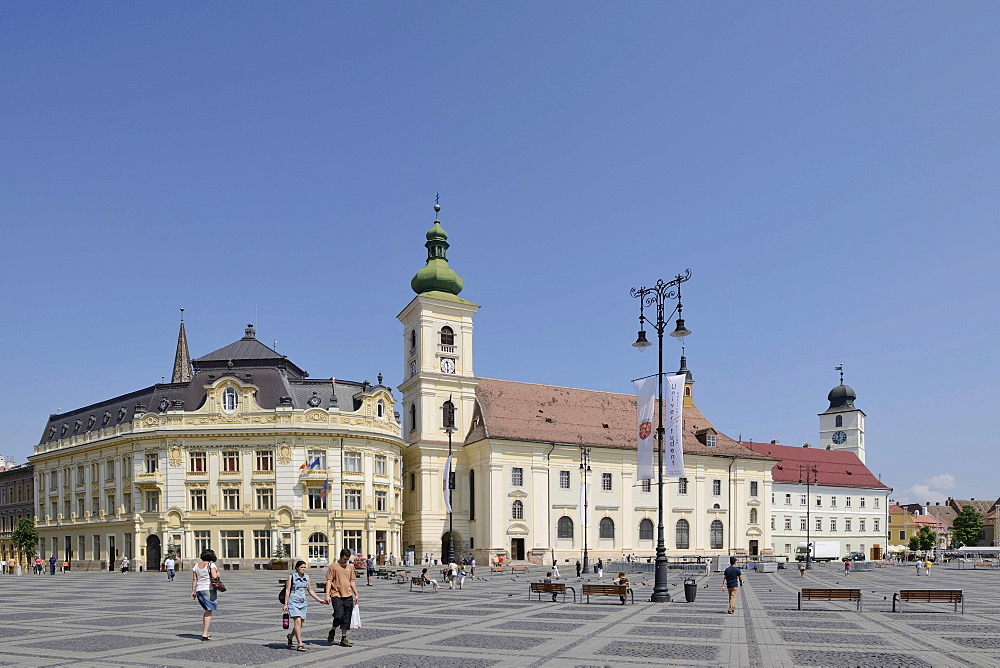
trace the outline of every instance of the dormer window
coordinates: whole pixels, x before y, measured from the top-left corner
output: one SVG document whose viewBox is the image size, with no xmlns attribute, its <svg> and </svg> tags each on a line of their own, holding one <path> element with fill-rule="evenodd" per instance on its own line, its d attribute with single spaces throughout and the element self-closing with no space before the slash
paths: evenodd
<svg viewBox="0 0 1000 668">
<path fill-rule="evenodd" d="M 454 346 L 454 333 L 452 329 L 448 326 L 444 326 L 440 331 L 440 344 L 447 346 Z"/>
<path fill-rule="evenodd" d="M 236 411 L 238 404 L 238 395 L 235 389 L 231 387 L 224 389 L 222 397 L 222 410 L 227 413 L 232 413 Z"/>
<path fill-rule="evenodd" d="M 706 447 L 716 447 L 716 435 L 710 433 L 706 435 Z"/>
<path fill-rule="evenodd" d="M 383 401 L 379 400 L 376 405 L 376 415 L 379 419 L 383 419 L 385 416 L 385 406 Z"/>
</svg>

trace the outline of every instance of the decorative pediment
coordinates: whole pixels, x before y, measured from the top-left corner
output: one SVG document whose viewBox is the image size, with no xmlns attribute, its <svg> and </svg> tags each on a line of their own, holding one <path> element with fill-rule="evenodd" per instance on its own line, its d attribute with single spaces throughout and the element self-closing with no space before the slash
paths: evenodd
<svg viewBox="0 0 1000 668">
<path fill-rule="evenodd" d="M 525 525 L 521 524 L 512 524 L 507 531 L 507 535 L 520 536 L 524 536 L 528 535 L 528 529 Z"/>
<path fill-rule="evenodd" d="M 508 494 L 508 497 L 513 498 L 519 498 L 524 499 L 528 497 L 527 493 L 520 489 L 515 489 Z"/>
</svg>

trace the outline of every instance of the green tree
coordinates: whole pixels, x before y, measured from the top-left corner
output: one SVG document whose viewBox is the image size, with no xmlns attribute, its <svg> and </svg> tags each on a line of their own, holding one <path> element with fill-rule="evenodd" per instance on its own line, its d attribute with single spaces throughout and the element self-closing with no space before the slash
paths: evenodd
<svg viewBox="0 0 1000 668">
<path fill-rule="evenodd" d="M 918 539 L 918 549 L 923 550 L 931 550 L 935 548 L 937 544 L 937 534 L 929 526 L 922 526 L 918 532 L 914 537 Z"/>
<path fill-rule="evenodd" d="M 908 544 L 908 549 L 912 551 L 917 551 L 921 549 L 920 544 L 920 538 L 915 534 L 910 537 Z"/>
<path fill-rule="evenodd" d="M 20 518 L 16 527 L 11 536 L 11 541 L 14 547 L 22 553 L 27 561 L 29 562 L 34 558 L 39 540 L 39 536 L 32 519 L 28 518 Z"/>
<path fill-rule="evenodd" d="M 981 533 L 983 528 L 983 521 L 982 516 L 973 505 L 964 505 L 953 522 L 953 534 L 955 543 L 959 546 L 974 546 L 979 542 Z"/>
</svg>

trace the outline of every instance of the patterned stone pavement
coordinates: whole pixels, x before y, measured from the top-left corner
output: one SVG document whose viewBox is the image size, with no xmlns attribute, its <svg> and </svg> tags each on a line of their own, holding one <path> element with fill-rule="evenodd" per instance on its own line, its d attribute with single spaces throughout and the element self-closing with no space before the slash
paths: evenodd
<svg viewBox="0 0 1000 668">
<path fill-rule="evenodd" d="M 330 608 L 311 602 L 306 626 L 308 652 L 288 651 L 280 624 L 281 610 L 276 598 L 278 572 L 224 572 L 229 591 L 221 595 L 210 642 L 199 641 L 201 609 L 189 599 L 190 581 L 185 575 L 170 584 L 161 574 L 75 573 L 0 577 L 0 665 L 74 666 L 315 665 L 343 665 L 361 668 L 417 666 L 619 666 L 645 664 L 700 666 L 1000 666 L 1000 571 L 969 571 L 938 565 L 931 577 L 917 576 L 913 567 L 887 567 L 845 578 L 838 564 L 817 566 L 802 580 L 794 570 L 768 574 L 747 572 L 737 614 L 727 615 L 721 574 L 701 579 L 695 603 L 684 603 L 680 577 L 672 576 L 673 603 L 621 606 L 615 598 L 591 598 L 591 604 L 527 601 L 527 583 L 544 575 L 538 568 L 528 576 L 498 576 L 466 582 L 464 591 L 408 592 L 409 586 L 377 579 L 374 587 L 360 586 L 363 629 L 352 632 L 353 649 L 327 645 L 325 640 L 330 621 Z M 961 588 L 966 594 L 965 614 L 955 613 L 951 604 L 906 604 L 901 613 L 890 613 L 892 593 L 900 588 Z M 862 588 L 863 612 L 857 612 L 853 603 L 806 602 L 796 611 L 796 591 L 803 586 Z M 652 581 L 635 576 L 636 601 L 649 597 Z"/>
</svg>

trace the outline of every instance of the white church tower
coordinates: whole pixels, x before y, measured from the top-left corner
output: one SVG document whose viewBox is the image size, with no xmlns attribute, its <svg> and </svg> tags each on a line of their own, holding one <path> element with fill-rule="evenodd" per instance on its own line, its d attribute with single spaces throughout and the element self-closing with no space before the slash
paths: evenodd
<svg viewBox="0 0 1000 668">
<path fill-rule="evenodd" d="M 825 449 L 850 451 L 856 454 L 863 464 L 865 460 L 864 425 L 865 413 L 854 406 L 856 395 L 852 388 L 843 384 L 843 368 L 838 367 L 841 373 L 841 384 L 831 390 L 828 395 L 830 405 L 827 410 L 819 414 L 820 422 L 820 447 Z"/>
</svg>

